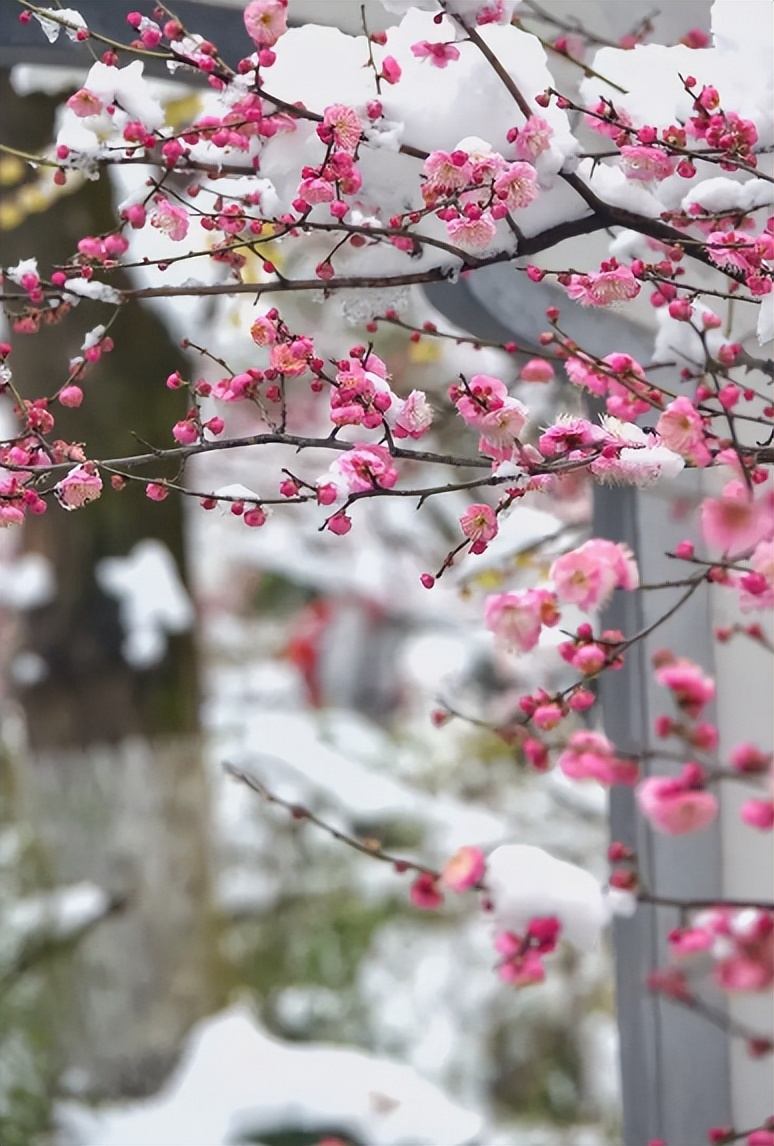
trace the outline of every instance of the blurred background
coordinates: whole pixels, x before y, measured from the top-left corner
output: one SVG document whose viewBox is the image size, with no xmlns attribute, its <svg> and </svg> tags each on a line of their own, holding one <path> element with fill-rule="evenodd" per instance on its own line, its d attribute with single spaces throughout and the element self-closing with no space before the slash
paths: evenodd
<svg viewBox="0 0 774 1146">
<path fill-rule="evenodd" d="M 590 500 L 582 483 L 569 483 L 559 496 L 524 501 L 485 555 L 465 561 L 428 594 L 418 581 L 456 543 L 459 516 L 473 498 L 453 494 L 416 506 L 403 498 L 358 505 L 347 538 L 319 532 L 303 512 L 277 512 L 260 531 L 184 497 L 151 504 L 136 485 L 69 516 L 57 507 L 0 537 L 0 800 L 0 1142 L 5 1146 L 207 1146 L 237 1142 L 303 1146 L 333 1135 L 355 1145 L 601 1146 L 621 1140 L 610 957 L 561 951 L 547 983 L 518 993 L 498 981 L 489 928 L 471 895 L 424 914 L 409 903 L 408 880 L 269 804 L 225 773 L 226 762 L 247 769 L 280 798 L 306 806 L 332 825 L 402 855 L 441 865 L 462 844 L 535 843 L 604 877 L 607 828 L 603 794 L 528 772 L 519 754 L 490 729 L 508 720 L 525 688 L 562 686 L 555 660 L 542 648 L 517 662 L 498 654 L 479 624 L 484 594 L 540 578 L 557 551 L 578 541 L 590 517 Z M 56 414 L 60 437 L 97 443 L 100 457 L 121 456 L 143 441 L 164 445 L 185 401 L 164 388 L 168 373 L 215 381 L 224 371 L 178 341 L 191 333 L 235 372 L 264 364 L 248 333 L 255 312 L 249 301 L 222 299 L 132 307 L 109 330 L 116 345 L 89 373 L 84 408 Z M 374 312 L 352 297 L 282 299 L 283 318 L 294 331 L 313 334 L 319 354 L 339 358 L 366 341 L 387 361 L 398 394 L 424 388 L 438 410 L 430 447 L 455 453 L 471 447 L 443 397 L 458 373 L 495 373 L 531 406 L 537 428 L 560 400 L 558 381 L 523 393 L 518 373 L 530 354 L 422 337 L 388 324 L 367 328 Z M 2 260 L 6 266 L 38 252 L 47 266 L 67 261 L 85 233 L 100 233 L 143 174 L 54 186 L 47 172 L 0 157 Z M 49 145 L 61 100 L 79 84 L 75 73 L 19 67 L 1 79 L 2 141 L 34 153 Z M 30 397 L 50 388 L 105 312 L 87 300 L 67 322 L 12 339 L 15 383 Z M 192 463 L 185 478 L 193 489 L 274 489 L 282 465 L 313 481 L 330 459 L 278 449 L 225 452 Z M 373 302 L 378 311 L 394 306 L 408 328 L 429 322 L 462 336 L 417 288 Z M 289 429 L 322 430 L 328 403 L 306 390 Z M 195 114 L 196 93 L 168 83 L 161 86 L 170 121 Z M 256 407 L 220 408 L 229 435 L 256 432 L 263 423 Z M 163 239 L 140 232 L 131 255 L 163 257 Z M 420 485 L 446 478 L 417 464 L 406 474 Z M 432 713 L 441 706 L 461 715 L 436 728 Z M 6 405 L 1 436 L 13 425 Z M 282 269 L 285 251 L 269 252 Z"/>
</svg>

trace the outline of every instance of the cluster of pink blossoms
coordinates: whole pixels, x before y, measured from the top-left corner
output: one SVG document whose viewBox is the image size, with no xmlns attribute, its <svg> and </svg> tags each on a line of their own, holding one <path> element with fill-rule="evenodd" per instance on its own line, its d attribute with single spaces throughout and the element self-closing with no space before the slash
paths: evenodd
<svg viewBox="0 0 774 1146">
<path fill-rule="evenodd" d="M 399 398 L 389 387 L 387 368 L 384 362 L 372 352 L 366 354 L 365 347 L 355 347 L 351 352 L 352 358 L 340 360 L 330 396 L 330 419 L 335 426 L 358 425 L 370 430 L 387 425 L 396 437 L 418 439 L 429 430 L 433 419 L 433 412 L 423 391 L 413 390 L 405 400 Z"/>
<path fill-rule="evenodd" d="M 682 969 L 703 969 L 708 959 L 712 964 L 712 977 L 720 988 L 731 993 L 766 991 L 774 982 L 774 914 L 752 908 L 739 910 L 719 907 L 697 913 L 688 926 L 673 930 L 669 936 L 669 950 L 671 959 Z"/>
<path fill-rule="evenodd" d="M 479 450 L 499 462 L 514 459 L 518 454 L 518 439 L 527 421 L 528 411 L 519 400 L 510 396 L 506 386 L 500 379 L 486 375 L 474 375 L 468 382 L 450 387 L 449 396 L 457 410 L 466 423 L 480 432 Z"/>
<path fill-rule="evenodd" d="M 651 408 L 661 404 L 661 394 L 648 383 L 645 372 L 640 364 L 629 355 L 615 351 L 598 361 L 581 355 L 571 355 L 564 363 L 567 376 L 572 383 L 597 397 L 606 397 L 606 407 L 609 414 L 624 421 L 633 421 L 641 415 L 648 413 Z"/>
<path fill-rule="evenodd" d="M 498 220 L 504 219 L 510 212 L 528 207 L 539 195 L 537 174 L 532 163 L 525 160 L 507 161 L 503 156 L 478 141 L 470 146 L 478 149 L 469 151 L 461 143 L 455 151 L 433 151 L 425 161 L 422 194 L 425 202 L 445 224 L 450 240 L 462 250 L 474 253 L 486 250 L 496 238 Z M 522 153 L 528 148 L 530 139 L 536 137 L 530 130 L 528 121 L 523 130 Z"/>
<path fill-rule="evenodd" d="M 557 766 L 569 778 L 578 780 L 592 779 L 605 786 L 620 784 L 630 786 L 636 784 L 640 776 L 637 762 L 620 758 L 616 753 L 615 747 L 602 733 L 591 731 L 579 731 L 571 735 L 566 747 L 560 754 L 557 760 Z"/>
</svg>

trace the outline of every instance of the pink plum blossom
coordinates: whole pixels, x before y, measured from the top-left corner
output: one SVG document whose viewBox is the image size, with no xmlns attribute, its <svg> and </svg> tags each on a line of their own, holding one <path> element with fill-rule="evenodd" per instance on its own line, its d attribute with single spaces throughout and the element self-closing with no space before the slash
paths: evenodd
<svg viewBox="0 0 774 1146">
<path fill-rule="evenodd" d="M 508 165 L 494 180 L 493 187 L 496 196 L 504 202 L 509 211 L 526 207 L 538 197 L 537 175 L 533 166 L 525 162 L 516 162 Z"/>
<path fill-rule="evenodd" d="M 447 232 L 453 244 L 462 250 L 473 254 L 484 251 L 490 247 L 496 236 L 497 228 L 494 218 L 489 210 L 485 210 L 477 217 L 470 218 L 463 215 L 449 221 L 446 225 Z"/>
<path fill-rule="evenodd" d="M 455 386 L 450 389 L 450 396 L 454 402 L 458 412 L 468 424 L 480 429 L 484 427 L 484 420 L 487 415 L 502 408 L 509 397 L 507 388 L 501 380 L 492 376 L 479 374 L 473 376 L 465 387 Z"/>
<path fill-rule="evenodd" d="M 594 538 L 586 542 L 578 548 L 560 556 L 551 567 L 549 574 L 559 601 L 575 604 L 583 610 L 603 608 L 615 589 L 633 590 L 639 586 L 639 576 L 634 556 L 624 543 L 616 543 L 603 539 Z"/>
<path fill-rule="evenodd" d="M 519 376 L 521 380 L 529 382 L 535 382 L 546 383 L 552 381 L 555 376 L 554 369 L 550 362 L 544 359 L 536 358 L 531 359 L 521 368 Z"/>
<path fill-rule="evenodd" d="M 310 338 L 295 338 L 290 343 L 284 342 L 273 345 L 270 352 L 270 366 L 279 373 L 289 377 L 299 376 L 306 372 L 310 361 L 313 356 L 313 344 Z"/>
<path fill-rule="evenodd" d="M 741 818 L 746 824 L 762 831 L 770 831 L 774 826 L 774 800 L 770 799 L 752 799 L 745 802 L 741 810 Z"/>
<path fill-rule="evenodd" d="M 694 466 L 703 467 L 709 465 L 711 458 L 705 439 L 705 429 L 703 419 L 687 396 L 679 396 L 669 403 L 660 416 L 656 425 L 656 431 L 666 446 L 683 457 Z"/>
<path fill-rule="evenodd" d="M 78 118 L 85 118 L 100 114 L 104 109 L 104 104 L 101 98 L 94 92 L 86 88 L 82 88 L 73 94 L 67 101 L 67 106 Z"/>
<path fill-rule="evenodd" d="M 518 399 L 507 397 L 498 409 L 492 410 L 481 417 L 479 424 L 483 436 L 488 443 L 498 446 L 510 446 L 519 436 L 527 420 L 528 412 L 525 406 Z"/>
<path fill-rule="evenodd" d="M 443 894 L 438 890 L 437 879 L 428 873 L 420 873 L 411 886 L 410 899 L 415 906 L 425 910 L 433 910 L 443 902 Z"/>
<path fill-rule="evenodd" d="M 323 116 L 323 123 L 330 129 L 335 146 L 349 154 L 354 153 L 360 140 L 362 132 L 362 127 L 359 115 L 352 107 L 342 104 L 335 104 L 326 107 Z"/>
<path fill-rule="evenodd" d="M 342 511 L 340 511 L 328 518 L 325 524 L 327 529 L 336 535 L 342 536 L 348 533 L 351 529 L 352 525 L 351 518 Z"/>
<path fill-rule="evenodd" d="M 296 198 L 308 206 L 313 206 L 321 203 L 332 202 L 336 197 L 334 184 L 326 179 L 318 177 L 303 179 L 296 189 Z"/>
<path fill-rule="evenodd" d="M 732 574 L 732 582 L 738 589 L 740 606 L 743 612 L 774 608 L 774 540 L 764 540 L 757 545 L 749 560 L 751 574 Z"/>
<path fill-rule="evenodd" d="M 617 266 L 613 269 L 590 274 L 571 274 L 566 290 L 569 297 L 583 306 L 594 306 L 603 307 L 630 300 L 639 294 L 641 287 L 630 269 L 624 266 Z"/>
<path fill-rule="evenodd" d="M 331 472 L 344 480 L 349 493 L 363 492 L 377 488 L 390 489 L 397 483 L 398 473 L 386 448 L 377 444 L 357 444 L 351 450 L 339 457 L 331 466 Z"/>
<path fill-rule="evenodd" d="M 388 84 L 395 84 L 399 82 L 402 74 L 402 70 L 397 60 L 393 56 L 389 55 L 384 57 L 382 64 L 381 76 Z"/>
<path fill-rule="evenodd" d="M 700 512 L 702 533 L 707 546 L 725 553 L 741 553 L 754 548 L 761 541 L 771 537 L 774 526 L 774 519 L 770 506 L 761 498 L 755 498 L 741 480 L 732 480 L 725 485 L 719 498 L 708 498 L 703 501 Z"/>
<path fill-rule="evenodd" d="M 391 408 L 387 419 L 395 437 L 418 439 L 424 435 L 432 424 L 434 413 L 423 391 L 413 390 L 399 406 L 394 415 Z"/>
<path fill-rule="evenodd" d="M 471 846 L 462 846 L 446 863 L 441 874 L 440 881 L 442 885 L 456 892 L 461 892 L 476 887 L 484 877 L 486 866 L 485 856 L 479 848 Z"/>
<path fill-rule="evenodd" d="M 244 25 L 247 33 L 257 46 L 261 48 L 270 48 L 274 46 L 280 37 L 287 29 L 287 8 L 288 0 L 250 0 L 243 14 Z"/>
<path fill-rule="evenodd" d="M 699 770 L 696 765 L 685 765 L 681 777 L 651 777 L 641 782 L 636 793 L 641 810 L 654 828 L 664 833 L 672 835 L 683 835 L 706 828 L 716 819 L 718 812 L 718 802 L 715 796 L 704 789 Z"/>
<path fill-rule="evenodd" d="M 61 405 L 71 408 L 78 408 L 82 403 L 84 395 L 80 386 L 74 384 L 70 384 L 62 388 L 58 395 L 58 399 Z"/>
<path fill-rule="evenodd" d="M 524 591 L 495 594 L 488 597 L 485 604 L 484 619 L 486 627 L 508 646 L 519 652 L 528 652 L 537 645 L 543 625 L 553 628 L 560 619 L 555 594 L 545 589 L 529 589 Z"/>
<path fill-rule="evenodd" d="M 445 198 L 466 186 L 471 181 L 472 167 L 467 154 L 460 152 L 449 153 L 445 151 L 437 150 L 430 153 L 424 163 L 424 172 L 427 178 L 422 187 L 423 198 L 430 206 L 440 198 Z"/>
<path fill-rule="evenodd" d="M 151 225 L 174 241 L 180 241 L 187 235 L 189 226 L 188 215 L 184 207 L 171 202 L 163 196 L 155 196 L 153 203 L 153 207 L 150 214 L 150 221 Z"/>
<path fill-rule="evenodd" d="M 640 145 L 625 145 L 620 148 L 621 156 L 621 167 L 627 179 L 635 181 L 654 182 L 662 181 L 673 173 L 677 160 L 659 148 Z"/>
<path fill-rule="evenodd" d="M 475 504 L 470 506 L 460 518 L 460 523 L 464 536 L 474 542 L 482 542 L 487 543 L 495 537 L 498 531 L 497 517 L 491 507 L 485 504 Z"/>
<path fill-rule="evenodd" d="M 54 492 L 60 505 L 66 510 L 71 511 L 82 507 L 99 498 L 102 492 L 103 484 L 101 479 L 93 464 L 88 462 L 71 469 L 65 477 L 55 485 Z"/>
<path fill-rule="evenodd" d="M 656 669 L 654 676 L 657 683 L 671 691 L 675 701 L 682 710 L 693 719 L 697 718 L 703 709 L 715 696 L 716 688 L 714 680 L 706 675 L 699 665 L 685 658 L 671 659 Z"/>
<path fill-rule="evenodd" d="M 536 115 L 531 115 L 519 130 L 515 142 L 515 150 L 517 158 L 529 162 L 533 162 L 542 154 L 550 148 L 553 129 L 546 120 Z"/>
<path fill-rule="evenodd" d="M 724 268 L 734 269 L 747 273 L 755 272 L 762 261 L 757 249 L 754 239 L 740 231 L 731 230 L 729 231 L 714 231 L 708 234 L 706 241 L 707 247 L 707 253 L 712 261 Z"/>
<path fill-rule="evenodd" d="M 259 346 L 263 347 L 273 345 L 277 340 L 277 333 L 275 324 L 265 315 L 261 315 L 254 320 L 250 328 L 250 335 L 253 341 Z"/>
<path fill-rule="evenodd" d="M 605 438 L 604 430 L 585 419 L 568 415 L 559 415 L 555 424 L 544 431 L 538 440 L 538 447 L 544 458 L 580 457 L 595 449 Z"/>
<path fill-rule="evenodd" d="M 411 53 L 419 59 L 429 59 L 431 64 L 442 69 L 446 67 L 449 62 L 456 61 L 461 56 L 459 51 L 452 43 L 421 41 L 411 45 Z"/>
</svg>

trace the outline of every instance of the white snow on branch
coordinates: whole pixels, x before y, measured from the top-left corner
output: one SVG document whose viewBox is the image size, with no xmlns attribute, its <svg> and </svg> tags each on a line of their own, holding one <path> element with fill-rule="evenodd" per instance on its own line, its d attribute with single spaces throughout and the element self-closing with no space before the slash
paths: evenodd
<svg viewBox="0 0 774 1146">
<path fill-rule="evenodd" d="M 64 293 L 69 296 L 84 297 L 111 304 L 121 304 L 122 296 L 120 292 L 109 285 L 80 277 L 68 279 Z M 72 302 L 72 298 L 68 298 L 68 302 Z"/>
<path fill-rule="evenodd" d="M 77 41 L 78 31 L 87 28 L 86 21 L 78 11 L 71 9 L 61 8 L 57 9 L 41 9 L 31 14 L 39 23 L 46 38 L 52 43 L 58 39 L 60 32 L 64 31 L 71 41 Z"/>
<path fill-rule="evenodd" d="M 523 934 L 530 920 L 536 917 L 556 916 L 561 922 L 563 936 L 581 950 L 593 950 L 597 944 L 608 914 L 600 885 L 592 875 L 576 865 L 558 859 L 538 847 L 521 844 L 506 844 L 496 849 L 488 858 L 486 880 L 494 910 L 494 916 L 498 929 Z"/>
</svg>

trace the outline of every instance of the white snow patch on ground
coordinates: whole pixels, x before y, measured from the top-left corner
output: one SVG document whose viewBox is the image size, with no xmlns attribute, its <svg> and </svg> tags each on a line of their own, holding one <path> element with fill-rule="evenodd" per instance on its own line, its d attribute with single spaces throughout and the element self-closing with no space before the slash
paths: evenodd
<svg viewBox="0 0 774 1146">
<path fill-rule="evenodd" d="M 289 1044 L 272 1037 L 258 1026 L 246 1005 L 237 1005 L 199 1024 L 192 1033 L 177 1072 L 156 1098 L 144 1102 L 106 1107 L 97 1116 L 74 1104 L 62 1106 L 63 1123 L 79 1146 L 228 1146 L 238 1140 L 289 1125 L 313 1131 L 332 1124 L 374 1146 L 462 1146 L 473 1141 L 482 1129 L 482 1118 L 458 1105 L 409 1067 L 355 1050 L 324 1044 Z"/>
</svg>

